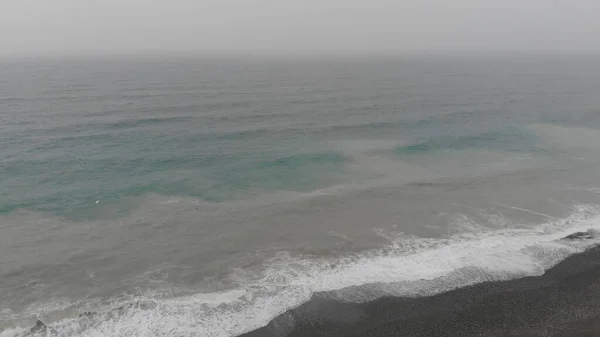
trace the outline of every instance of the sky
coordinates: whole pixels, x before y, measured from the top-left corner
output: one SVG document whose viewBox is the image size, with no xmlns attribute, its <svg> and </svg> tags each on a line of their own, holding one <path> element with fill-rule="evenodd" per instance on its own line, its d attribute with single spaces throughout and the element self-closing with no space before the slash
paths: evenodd
<svg viewBox="0 0 600 337">
<path fill-rule="evenodd" d="M 0 0 L 0 55 L 52 55 L 140 53 L 270 54 L 327 53 L 360 53 L 371 54 L 393 52 L 498 51 L 600 51 L 600 0 Z"/>
</svg>

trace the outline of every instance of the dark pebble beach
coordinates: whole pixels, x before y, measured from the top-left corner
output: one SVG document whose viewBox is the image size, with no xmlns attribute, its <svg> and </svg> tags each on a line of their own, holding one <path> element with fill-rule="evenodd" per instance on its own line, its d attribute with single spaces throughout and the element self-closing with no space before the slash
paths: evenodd
<svg viewBox="0 0 600 337">
<path fill-rule="evenodd" d="M 309 302 L 278 317 L 265 327 L 243 335 L 245 337 L 355 336 L 374 337 L 407 336 L 600 336 L 600 247 L 596 247 L 570 257 L 549 270 L 544 275 L 501 282 L 488 282 L 428 297 L 416 298 L 385 298 L 362 304 L 344 303 L 325 299 L 317 294 Z"/>
</svg>

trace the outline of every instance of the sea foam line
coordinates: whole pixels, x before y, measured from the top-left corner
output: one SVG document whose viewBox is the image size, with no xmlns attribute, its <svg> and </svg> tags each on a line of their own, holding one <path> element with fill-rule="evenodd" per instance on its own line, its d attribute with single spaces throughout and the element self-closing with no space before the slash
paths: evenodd
<svg viewBox="0 0 600 337">
<path fill-rule="evenodd" d="M 309 300 L 314 293 L 321 293 L 346 301 L 367 301 L 384 295 L 407 296 L 429 295 L 484 281 L 503 280 L 527 276 L 540 275 L 566 257 L 599 243 L 598 239 L 577 241 L 560 240 L 565 236 L 577 231 L 600 230 L 600 214 L 596 206 L 579 206 L 571 216 L 527 229 L 512 229 L 460 234 L 445 239 L 397 238 L 386 248 L 335 259 L 311 259 L 283 255 L 268 262 L 268 267 L 257 275 L 238 275 L 240 287 L 224 293 L 200 294 L 178 298 L 164 299 L 148 296 L 114 302 L 111 309 L 77 317 L 71 317 L 48 324 L 48 335 L 55 336 L 191 336 L 222 337 L 234 336 L 262 327 L 275 317 Z M 2 337 L 8 336 L 4 330 Z"/>
</svg>

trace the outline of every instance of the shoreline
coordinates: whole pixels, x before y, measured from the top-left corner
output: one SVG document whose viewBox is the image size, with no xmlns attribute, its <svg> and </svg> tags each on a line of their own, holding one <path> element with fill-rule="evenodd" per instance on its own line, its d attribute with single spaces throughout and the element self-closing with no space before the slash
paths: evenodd
<svg viewBox="0 0 600 337">
<path fill-rule="evenodd" d="M 240 335 L 240 337 L 361 336 L 372 337 L 407 336 L 600 336 L 600 245 L 567 258 L 541 275 L 505 281 L 481 283 L 432 296 L 416 298 L 388 297 L 365 303 L 345 303 L 325 298 L 318 294 L 313 295 L 310 301 L 275 318 L 265 327 Z"/>
</svg>

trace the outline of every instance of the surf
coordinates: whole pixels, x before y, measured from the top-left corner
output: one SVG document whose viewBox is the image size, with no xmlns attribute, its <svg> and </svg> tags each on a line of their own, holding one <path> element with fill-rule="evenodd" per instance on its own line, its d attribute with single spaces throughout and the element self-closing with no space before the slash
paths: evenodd
<svg viewBox="0 0 600 337">
<path fill-rule="evenodd" d="M 27 313 L 14 316 L 3 324 L 2 337 L 29 335 L 38 319 L 45 324 L 44 335 L 55 336 L 192 336 L 225 337 L 236 336 L 265 326 L 276 317 L 307 302 L 315 295 L 344 302 L 360 303 L 387 296 L 417 297 L 428 296 L 479 283 L 542 275 L 547 270 L 566 258 L 600 243 L 597 235 L 566 238 L 574 233 L 600 230 L 600 207 L 593 205 L 576 206 L 571 215 L 562 219 L 554 219 L 530 228 L 515 227 L 493 230 L 482 230 L 478 228 L 443 238 L 422 238 L 399 235 L 389 237 L 390 243 L 383 248 L 334 258 L 321 258 L 284 253 L 266 262 L 260 270 L 236 270 L 230 276 L 238 281 L 236 288 L 213 293 L 200 293 L 176 297 L 167 297 L 151 293 L 113 299 L 107 302 L 90 305 L 76 304 L 60 312 L 37 312 L 35 316 Z"/>
</svg>

